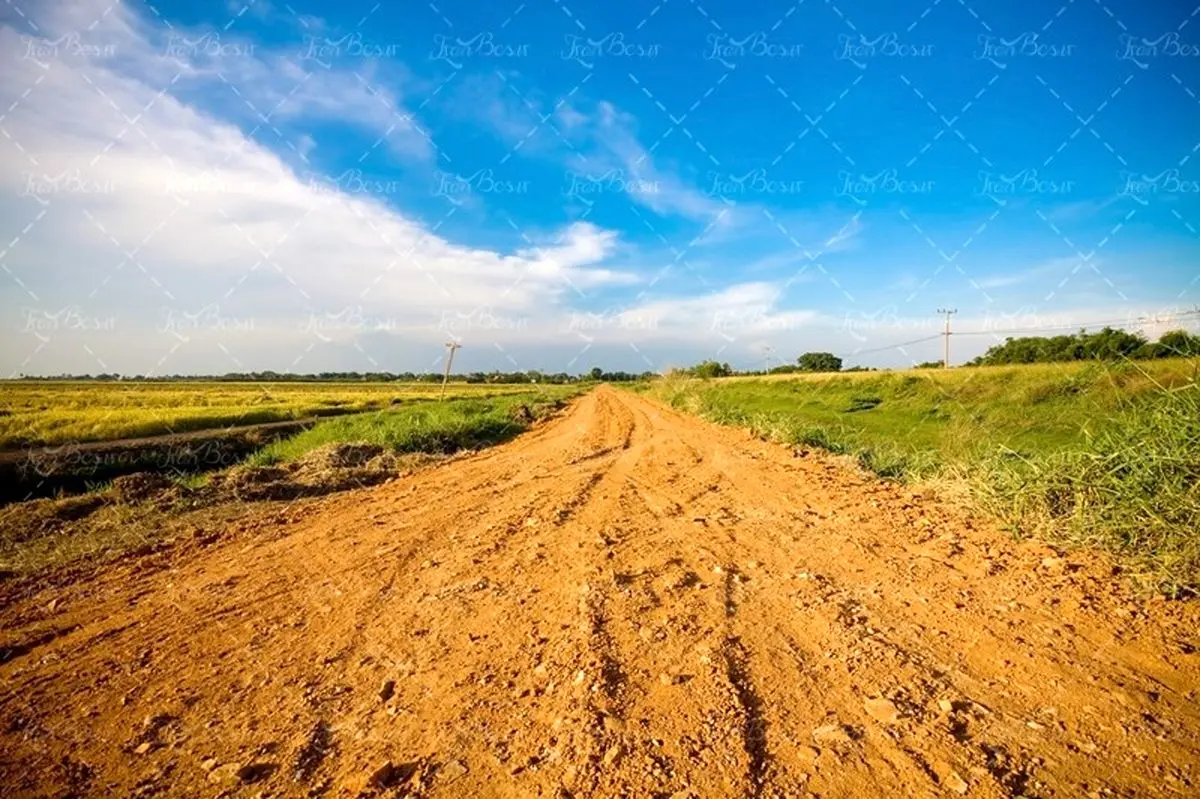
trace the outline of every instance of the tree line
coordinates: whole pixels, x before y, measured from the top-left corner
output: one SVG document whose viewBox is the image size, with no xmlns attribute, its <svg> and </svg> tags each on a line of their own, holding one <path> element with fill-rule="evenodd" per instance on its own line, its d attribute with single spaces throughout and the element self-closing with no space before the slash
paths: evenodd
<svg viewBox="0 0 1200 799">
<path fill-rule="evenodd" d="M 989 348 L 984 354 L 969 362 L 972 366 L 1060 362 L 1087 360 L 1152 359 L 1171 357 L 1189 357 L 1200 356 L 1200 337 L 1183 330 L 1175 330 L 1164 334 L 1155 341 L 1150 341 L 1142 334 L 1107 327 L 1091 334 L 1082 329 L 1079 333 L 1049 337 L 1008 337 L 1004 343 Z"/>
<path fill-rule="evenodd" d="M 1095 360 L 1146 359 L 1200 356 L 1200 336 L 1181 329 L 1165 333 L 1155 341 L 1150 341 L 1142 334 L 1106 327 L 1092 334 L 1082 329 L 1079 333 L 1048 337 L 1010 337 L 964 365 L 976 366 Z M 19 376 L 24 380 L 129 381 L 165 382 L 200 381 L 223 382 L 374 382 L 441 383 L 443 375 L 437 372 L 326 372 L 302 374 L 260 371 L 205 375 L 127 376 L 115 373 L 92 375 Z M 548 373 L 537 370 L 509 372 L 492 371 L 451 374 L 450 382 L 476 384 L 515 384 L 519 383 L 564 384 L 586 381 L 607 382 L 630 382 L 658 377 L 658 373 L 650 371 L 635 373 L 593 367 L 590 371 L 575 375 L 564 372 Z M 873 368 L 858 366 L 843 368 L 843 358 L 828 352 L 806 352 L 790 363 L 763 370 L 736 370 L 728 363 L 708 359 L 693 366 L 673 370 L 677 373 L 702 378 L 713 378 L 734 375 L 877 371 Z M 917 364 L 915 368 L 934 368 L 942 365 L 939 360 Z"/>
<path fill-rule="evenodd" d="M 798 357 L 795 364 L 783 364 L 769 369 L 759 370 L 735 370 L 727 363 L 718 362 L 714 360 L 707 360 L 693 366 L 675 370 L 678 373 L 700 378 L 712 378 L 729 376 L 735 374 L 747 375 L 782 374 L 801 372 L 838 372 L 875 371 L 866 367 L 856 366 L 843 369 L 843 360 L 834 354 L 826 352 L 807 352 Z"/>
<path fill-rule="evenodd" d="M 216 375 L 124 375 L 117 373 L 41 376 L 19 375 L 21 380 L 114 382 L 123 381 L 156 382 L 299 382 L 442 383 L 443 374 L 435 372 L 416 373 L 412 372 L 326 372 L 303 374 L 269 371 L 235 372 Z M 621 371 L 606 371 L 597 366 L 587 372 L 575 375 L 564 372 L 548 373 L 535 370 L 511 372 L 492 371 L 450 374 L 449 382 L 475 384 L 517 384 L 522 383 L 565 384 L 583 381 L 626 382 L 648 379 L 659 376 L 653 372 L 632 373 Z"/>
<path fill-rule="evenodd" d="M 1048 337 L 1031 336 L 1017 338 L 1009 337 L 1003 344 L 992 346 L 982 355 L 964 365 L 972 366 L 1019 364 L 1090 360 L 1151 359 L 1174 357 L 1200 357 L 1200 336 L 1181 329 L 1168 332 L 1151 342 L 1143 335 L 1109 327 L 1093 333 L 1081 329 L 1079 333 Z M 735 370 L 727 363 L 708 360 L 675 372 L 700 378 L 711 378 L 735 375 L 877 371 L 873 368 L 858 366 L 843 368 L 843 359 L 829 352 L 806 352 L 798 357 L 794 364 L 784 364 L 765 370 Z M 941 368 L 942 361 L 928 361 L 917 364 L 912 368 L 922 369 Z"/>
</svg>

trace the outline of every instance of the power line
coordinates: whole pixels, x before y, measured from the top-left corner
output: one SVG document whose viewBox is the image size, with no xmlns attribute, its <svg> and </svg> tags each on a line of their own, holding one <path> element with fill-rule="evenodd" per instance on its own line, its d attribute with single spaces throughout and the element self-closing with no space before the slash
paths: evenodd
<svg viewBox="0 0 1200 799">
<path fill-rule="evenodd" d="M 950 319 L 953 314 L 957 313 L 957 309 L 939 309 L 938 313 L 945 315 L 944 340 L 944 349 L 943 368 L 949 368 L 949 351 L 951 330 Z"/>
<path fill-rule="evenodd" d="M 1132 320 L 1128 318 L 1092 322 L 1084 324 L 1068 324 L 1039 327 L 1014 328 L 1005 330 L 1001 329 L 974 331 L 958 331 L 954 335 L 986 335 L 1007 334 L 1041 332 L 1057 330 L 1076 330 L 1111 325 L 1131 325 L 1139 323 L 1164 322 L 1168 320 L 1155 319 L 1151 317 L 1139 317 Z M 1170 315 L 1172 321 L 1181 317 L 1187 317 L 1199 313 L 1198 311 L 1188 311 Z"/>
<path fill-rule="evenodd" d="M 445 344 L 447 352 L 445 363 L 445 368 L 439 400 L 444 399 L 447 384 L 451 369 L 454 353 L 462 346 L 456 342 L 450 341 Z"/>
<path fill-rule="evenodd" d="M 941 333 L 909 341 L 877 348 L 862 350 L 857 350 L 851 353 L 846 354 L 854 356 L 895 349 L 940 338 L 942 334 Z"/>
<path fill-rule="evenodd" d="M 1132 320 L 1128 318 L 1097 321 L 1083 324 L 1071 324 L 1057 325 L 1035 328 L 1021 328 L 963 331 L 954 331 L 953 335 L 967 336 L 982 335 L 1026 334 L 1058 330 L 1085 330 L 1089 328 L 1113 325 L 1130 325 L 1138 323 L 1167 321 L 1144 316 Z M 939 333 L 895 344 L 843 353 L 840 357 L 852 357 L 898 349 L 944 337 L 947 338 L 947 347 L 944 351 L 944 363 L 948 361 L 949 314 L 957 311 L 938 310 L 947 316 L 946 329 Z M 1200 315 L 1200 309 L 1171 313 L 1171 320 Z"/>
</svg>

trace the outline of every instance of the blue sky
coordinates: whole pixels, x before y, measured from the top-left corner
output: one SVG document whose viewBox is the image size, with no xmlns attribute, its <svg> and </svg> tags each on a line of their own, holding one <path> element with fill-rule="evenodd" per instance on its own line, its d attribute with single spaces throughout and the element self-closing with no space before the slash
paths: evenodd
<svg viewBox="0 0 1200 799">
<path fill-rule="evenodd" d="M 1114 320 L 1152 335 L 1185 323 L 1172 315 L 1200 304 L 1200 23 L 1181 4 L 1077 1 L 1063 6 L 946 0 L 930 3 L 535 2 L 521 3 L 124 3 L 88 1 L 71 4 L 24 3 L 0 11 L 6 80 L 0 94 L 0 161 L 4 176 L 0 373 L 404 370 L 434 367 L 448 338 L 460 340 L 463 369 L 659 369 L 712 357 L 745 367 L 826 349 L 866 365 L 899 366 L 940 357 L 938 307 L 957 307 L 954 361 L 974 356 L 1012 330 L 1050 333 Z"/>
</svg>

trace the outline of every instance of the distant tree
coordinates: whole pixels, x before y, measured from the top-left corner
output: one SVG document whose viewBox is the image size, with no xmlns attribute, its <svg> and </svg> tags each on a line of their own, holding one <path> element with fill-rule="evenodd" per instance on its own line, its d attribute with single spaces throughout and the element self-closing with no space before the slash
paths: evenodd
<svg viewBox="0 0 1200 799">
<path fill-rule="evenodd" d="M 696 377 L 703 378 L 713 378 L 727 376 L 732 374 L 732 370 L 728 363 L 719 363 L 713 360 L 707 360 L 685 371 Z"/>
<path fill-rule="evenodd" d="M 912 368 L 919 369 L 926 369 L 939 368 L 943 367 L 943 361 L 927 361 L 917 364 Z"/>
<path fill-rule="evenodd" d="M 1163 334 L 1156 343 L 1158 347 L 1157 357 L 1200 356 L 1200 337 L 1183 330 L 1174 330 Z"/>
<path fill-rule="evenodd" d="M 842 369 L 842 359 L 828 352 L 808 352 L 798 357 L 798 364 L 801 371 L 812 372 L 836 372 Z"/>
<path fill-rule="evenodd" d="M 1146 360 L 1169 357 L 1173 354 L 1160 342 L 1147 342 L 1139 347 L 1130 357 L 1134 359 L 1142 360 Z"/>
<path fill-rule="evenodd" d="M 1050 362 L 1065 362 L 1083 360 L 1116 360 L 1125 358 L 1163 357 L 1158 354 L 1161 348 L 1150 346 L 1144 336 L 1126 331 L 1106 327 L 1092 334 L 1082 330 L 1077 334 L 1048 337 L 1035 337 L 1007 338 L 1003 344 L 993 346 L 983 355 L 973 361 L 972 365 L 993 365 Z"/>
</svg>

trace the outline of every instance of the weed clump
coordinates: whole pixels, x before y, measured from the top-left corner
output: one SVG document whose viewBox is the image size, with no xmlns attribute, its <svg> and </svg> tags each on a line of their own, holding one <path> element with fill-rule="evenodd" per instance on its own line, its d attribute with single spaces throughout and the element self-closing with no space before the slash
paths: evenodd
<svg viewBox="0 0 1200 799">
<path fill-rule="evenodd" d="M 1081 446 L 1033 458 L 990 458 L 977 478 L 978 490 L 997 513 L 1021 529 L 1061 543 L 1099 547 L 1115 553 L 1141 577 L 1170 595 L 1193 593 L 1200 587 L 1200 388 L 1163 392 L 1157 402 L 1125 411 Z"/>
<path fill-rule="evenodd" d="M 880 405 L 883 401 L 881 397 L 870 395 L 856 395 L 851 398 L 849 406 L 844 411 L 849 413 L 873 409 Z"/>
</svg>

